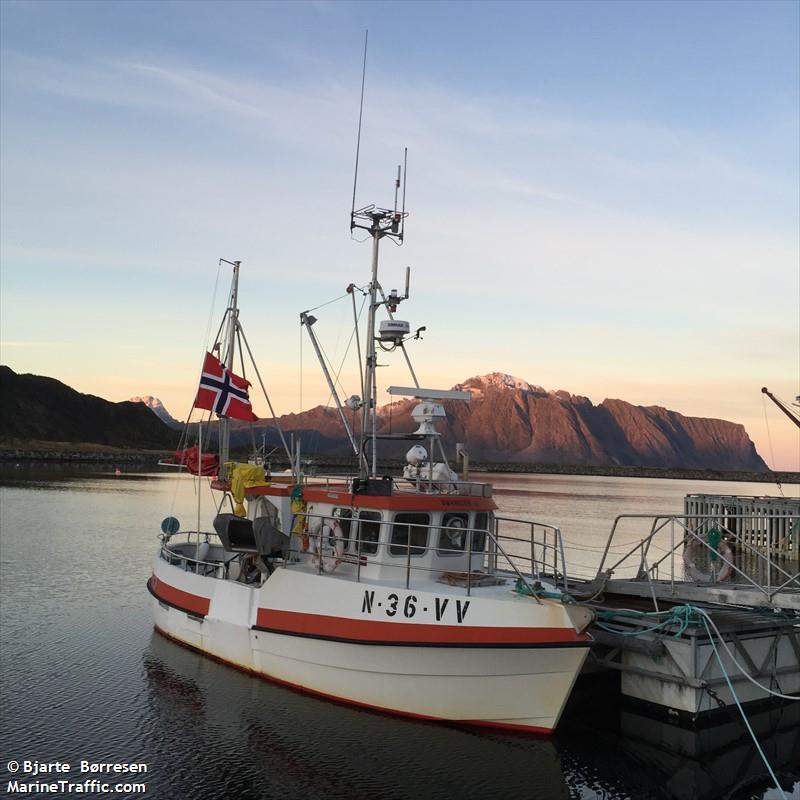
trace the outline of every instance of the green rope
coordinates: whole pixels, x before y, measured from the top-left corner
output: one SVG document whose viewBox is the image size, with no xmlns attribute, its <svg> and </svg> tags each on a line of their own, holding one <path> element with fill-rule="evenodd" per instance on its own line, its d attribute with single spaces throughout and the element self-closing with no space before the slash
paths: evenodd
<svg viewBox="0 0 800 800">
<path fill-rule="evenodd" d="M 557 591 L 553 592 L 546 590 L 540 582 L 536 581 L 532 586 L 523 579 L 518 577 L 513 591 L 521 595 L 533 597 L 541 599 L 542 598 L 559 600 L 563 603 L 575 603 L 576 601 L 571 595 Z"/>
<path fill-rule="evenodd" d="M 626 609 L 616 611 L 610 610 L 598 612 L 597 620 L 594 624 L 602 630 L 625 637 L 642 635 L 675 626 L 676 630 L 669 634 L 672 638 L 677 638 L 683 634 L 690 625 L 701 623 L 701 617 L 695 608 L 689 605 L 682 605 L 663 612 L 642 612 Z M 650 627 L 627 631 L 605 623 L 621 616 L 637 619 L 652 619 L 655 623 Z"/>
<path fill-rule="evenodd" d="M 604 630 L 623 636 L 638 636 L 675 625 L 676 629 L 670 636 L 677 638 L 691 625 L 703 624 L 715 657 L 725 680 L 746 727 L 781 797 L 786 800 L 786 796 L 756 736 L 742 707 L 716 645 L 715 638 L 710 626 L 710 619 L 706 611 L 686 603 L 663 612 L 643 612 L 627 609 L 599 611 L 595 625 Z M 619 617 L 627 617 L 635 619 L 653 619 L 655 624 L 650 627 L 633 631 L 625 631 L 606 624 L 603 620 L 612 620 Z M 725 644 L 718 632 L 721 642 Z"/>
</svg>

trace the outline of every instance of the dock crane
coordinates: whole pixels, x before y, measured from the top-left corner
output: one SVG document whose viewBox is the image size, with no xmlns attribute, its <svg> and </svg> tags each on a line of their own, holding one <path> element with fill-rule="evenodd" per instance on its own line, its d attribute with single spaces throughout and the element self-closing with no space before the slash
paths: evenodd
<svg viewBox="0 0 800 800">
<path fill-rule="evenodd" d="M 792 421 L 796 425 L 800 428 L 800 411 L 796 411 L 790 406 L 773 395 L 766 387 L 762 387 L 761 391 L 769 397 Z M 800 402 L 800 396 L 796 399 Z"/>
</svg>

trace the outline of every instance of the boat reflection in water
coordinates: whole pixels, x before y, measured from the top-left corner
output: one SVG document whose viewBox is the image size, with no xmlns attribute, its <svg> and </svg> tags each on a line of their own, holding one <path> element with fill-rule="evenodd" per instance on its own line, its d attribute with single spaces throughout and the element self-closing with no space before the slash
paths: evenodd
<svg viewBox="0 0 800 800">
<path fill-rule="evenodd" d="M 693 731 L 620 705 L 615 681 L 602 676 L 579 680 L 554 739 L 415 721 L 372 713 L 312 697 L 252 677 L 201 657 L 154 633 L 143 661 L 149 698 L 143 739 L 152 743 L 151 763 L 165 765 L 152 773 L 163 776 L 165 790 L 189 798 L 217 798 L 236 785 L 239 797 L 410 798 L 478 798 L 509 797 L 554 800 L 581 798 L 656 800 L 744 800 L 779 797 L 735 709 L 708 727 Z M 800 798 L 800 704 L 747 713 L 754 729 L 789 798 Z M 180 772 L 168 762 L 180 740 Z"/>
<path fill-rule="evenodd" d="M 654 718 L 639 707 L 619 707 L 620 698 L 613 688 L 614 679 L 594 677 L 580 680 L 564 715 L 556 740 L 569 786 L 583 785 L 590 787 L 596 792 L 579 796 L 614 798 L 630 796 L 660 800 L 744 800 L 780 797 L 736 708 L 728 708 L 702 728 L 689 729 L 665 718 Z M 800 800 L 800 703 L 790 703 L 760 710 L 747 710 L 748 719 L 788 798 Z M 590 694 L 594 696 L 593 715 L 587 718 L 585 712 Z"/>
<path fill-rule="evenodd" d="M 550 739 L 395 718 L 315 698 L 247 675 L 205 658 L 154 633 L 142 660 L 147 690 L 144 737 L 154 751 L 146 755 L 152 765 L 150 790 L 156 796 L 180 796 L 188 800 L 219 797 L 258 798 L 390 798 L 516 797 L 566 800 L 570 794 L 562 773 L 558 750 Z"/>
</svg>

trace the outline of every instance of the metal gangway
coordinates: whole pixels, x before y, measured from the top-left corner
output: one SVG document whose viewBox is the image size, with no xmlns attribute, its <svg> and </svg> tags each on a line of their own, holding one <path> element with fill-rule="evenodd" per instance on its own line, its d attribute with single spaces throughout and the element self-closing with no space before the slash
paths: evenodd
<svg viewBox="0 0 800 800">
<path fill-rule="evenodd" d="M 728 509 L 714 513 L 699 513 L 693 509 L 691 514 L 626 514 L 616 516 L 593 583 L 584 587 L 574 586 L 573 591 L 580 595 L 590 591 L 651 598 L 657 611 L 660 600 L 668 602 L 705 602 L 754 607 L 765 607 L 800 612 L 800 564 L 796 557 L 796 537 L 794 550 L 775 547 L 775 536 L 768 536 L 765 532 L 800 531 L 800 509 L 795 513 L 734 513 Z M 627 541 L 629 547 L 615 558 L 611 555 L 621 537 Z"/>
</svg>

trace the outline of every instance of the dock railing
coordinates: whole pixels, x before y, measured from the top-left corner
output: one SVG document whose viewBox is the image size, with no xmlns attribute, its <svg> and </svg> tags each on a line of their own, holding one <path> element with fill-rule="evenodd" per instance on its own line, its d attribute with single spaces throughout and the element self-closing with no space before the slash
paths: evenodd
<svg viewBox="0 0 800 800">
<path fill-rule="evenodd" d="M 771 602 L 777 593 L 787 590 L 800 590 L 800 572 L 794 559 L 777 559 L 751 543 L 737 532 L 743 529 L 742 521 L 753 523 L 754 514 L 727 514 L 723 521 L 719 515 L 665 515 L 625 514 L 616 517 L 597 572 L 598 578 L 622 571 L 635 571 L 635 580 L 668 580 L 673 590 L 676 583 L 687 582 L 686 574 L 689 570 L 685 556 L 688 547 L 708 557 L 710 569 L 700 582 L 712 585 L 729 584 L 742 584 L 762 594 L 767 602 Z M 626 523 L 634 520 L 651 522 L 649 534 L 634 543 L 613 563 L 607 566 L 608 557 L 620 528 Z M 769 515 L 770 521 L 796 523 L 799 518 L 793 515 Z M 684 574 L 682 578 L 676 575 L 676 558 L 680 558 Z M 697 575 L 691 576 L 695 582 L 699 582 Z M 721 566 L 719 570 L 713 568 L 718 562 Z"/>
</svg>

